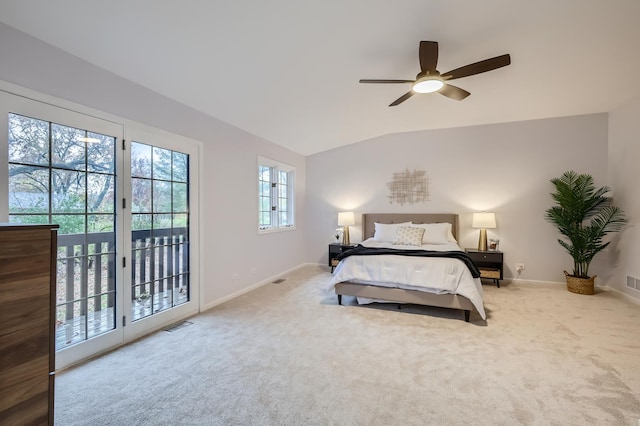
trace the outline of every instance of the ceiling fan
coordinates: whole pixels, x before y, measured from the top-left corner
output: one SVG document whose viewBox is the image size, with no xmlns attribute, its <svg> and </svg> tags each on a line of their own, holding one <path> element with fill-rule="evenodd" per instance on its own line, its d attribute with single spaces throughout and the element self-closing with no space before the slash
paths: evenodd
<svg viewBox="0 0 640 426">
<path fill-rule="evenodd" d="M 417 93 L 429 93 L 438 92 L 443 95 L 456 100 L 462 100 L 469 96 L 469 92 L 456 86 L 449 84 L 448 81 L 486 72 L 509 65 L 511 62 L 509 54 L 499 56 L 470 64 L 442 74 L 436 69 L 438 58 L 438 43 L 433 41 L 421 41 L 419 48 L 419 60 L 421 71 L 414 80 L 360 79 L 359 83 L 413 83 L 412 89 L 389 105 L 390 107 L 398 105 Z"/>
</svg>

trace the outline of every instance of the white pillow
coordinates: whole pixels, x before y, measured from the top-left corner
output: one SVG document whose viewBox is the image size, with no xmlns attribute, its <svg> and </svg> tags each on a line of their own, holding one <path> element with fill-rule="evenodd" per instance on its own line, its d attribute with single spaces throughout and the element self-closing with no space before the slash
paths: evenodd
<svg viewBox="0 0 640 426">
<path fill-rule="evenodd" d="M 447 237 L 449 242 L 457 242 L 457 241 L 453 235 L 452 232 L 452 224 L 450 223 L 445 223 L 447 226 Z"/>
<path fill-rule="evenodd" d="M 395 241 L 394 239 L 393 245 L 403 245 L 418 246 L 422 245 L 422 241 L 425 230 L 424 228 L 408 226 L 402 226 L 397 229 Z"/>
<path fill-rule="evenodd" d="M 453 237 L 451 230 L 451 223 L 430 223 L 428 224 L 413 224 L 411 226 L 426 229 L 422 239 L 422 244 L 445 244 L 449 242 L 453 242 L 457 241 Z"/>
<path fill-rule="evenodd" d="M 452 224 L 447 222 L 443 222 L 445 223 L 440 223 L 420 224 L 412 224 L 412 226 L 416 226 L 425 227 L 425 229 L 427 229 L 429 225 L 446 225 L 447 229 L 447 237 L 449 242 L 456 242 L 457 244 L 457 241 L 453 235 L 452 230 Z"/>
<path fill-rule="evenodd" d="M 381 242 L 393 242 L 395 241 L 397 229 L 402 226 L 406 226 L 411 225 L 411 221 L 402 223 L 394 224 L 390 224 L 374 223 L 375 229 L 373 240 Z"/>
</svg>

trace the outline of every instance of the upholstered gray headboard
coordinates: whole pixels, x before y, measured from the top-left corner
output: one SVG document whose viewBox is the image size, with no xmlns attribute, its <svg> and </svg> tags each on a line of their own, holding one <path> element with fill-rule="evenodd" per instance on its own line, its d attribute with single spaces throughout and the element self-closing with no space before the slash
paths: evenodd
<svg viewBox="0 0 640 426">
<path fill-rule="evenodd" d="M 400 223 L 410 221 L 417 224 L 424 223 L 442 223 L 447 222 L 452 224 L 452 232 L 454 237 L 458 240 L 458 214 L 446 213 L 442 214 L 424 213 L 385 213 L 377 214 L 362 214 L 363 226 L 363 240 L 373 237 L 375 231 L 375 227 L 374 223 Z"/>
</svg>

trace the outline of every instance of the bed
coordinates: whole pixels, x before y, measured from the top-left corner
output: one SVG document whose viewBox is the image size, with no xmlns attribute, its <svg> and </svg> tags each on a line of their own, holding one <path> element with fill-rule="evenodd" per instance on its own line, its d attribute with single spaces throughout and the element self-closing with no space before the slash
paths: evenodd
<svg viewBox="0 0 640 426">
<path fill-rule="evenodd" d="M 371 256 L 360 253 L 342 258 L 334 271 L 330 286 L 338 297 L 338 303 L 342 305 L 342 295 L 355 296 L 359 303 L 386 302 L 432 306 L 463 310 L 465 321 L 469 322 L 470 312 L 475 309 L 483 319 L 486 319 L 483 303 L 483 291 L 479 277 L 474 277 L 473 267 L 467 267 L 463 261 L 468 261 L 463 251 L 457 244 L 458 214 L 363 214 L 363 242 L 357 249 L 368 250 L 361 247 L 380 247 L 381 253 Z M 435 235 L 428 230 L 448 227 L 448 241 L 425 241 L 439 243 L 419 246 L 407 245 L 397 246 L 398 241 L 388 242 L 388 238 L 382 238 L 383 232 L 397 231 L 408 232 L 407 227 L 421 227 L 427 229 L 423 235 Z M 461 258 L 408 256 L 394 254 L 396 249 L 407 249 L 406 251 L 442 250 Z M 374 240 L 374 235 L 381 238 Z"/>
</svg>

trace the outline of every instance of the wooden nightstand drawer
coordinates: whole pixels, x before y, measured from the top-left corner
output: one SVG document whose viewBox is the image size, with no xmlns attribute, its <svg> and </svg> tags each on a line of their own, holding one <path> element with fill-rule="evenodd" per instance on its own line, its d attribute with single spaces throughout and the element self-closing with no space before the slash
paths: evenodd
<svg viewBox="0 0 640 426">
<path fill-rule="evenodd" d="M 500 270 L 496 269 L 487 269 L 479 268 L 480 272 L 481 278 L 498 279 L 501 279 Z"/>
<path fill-rule="evenodd" d="M 498 252 L 481 252 L 477 251 L 475 252 L 468 252 L 468 254 L 474 261 L 485 262 L 500 262 L 501 264 L 503 258 L 502 253 Z"/>
</svg>

